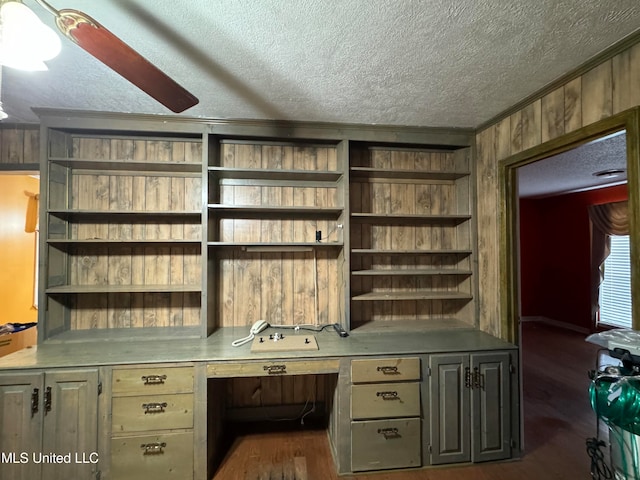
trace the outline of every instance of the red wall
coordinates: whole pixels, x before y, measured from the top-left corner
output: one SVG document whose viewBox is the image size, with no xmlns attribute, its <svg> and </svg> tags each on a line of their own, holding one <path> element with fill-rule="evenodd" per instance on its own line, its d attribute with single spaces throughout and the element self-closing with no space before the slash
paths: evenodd
<svg viewBox="0 0 640 480">
<path fill-rule="evenodd" d="M 588 215 L 589 205 L 619 201 L 627 199 L 627 185 L 612 187 L 540 199 L 520 199 L 520 258 L 521 316 L 541 316 L 593 331 L 590 303 L 590 223 Z"/>
</svg>

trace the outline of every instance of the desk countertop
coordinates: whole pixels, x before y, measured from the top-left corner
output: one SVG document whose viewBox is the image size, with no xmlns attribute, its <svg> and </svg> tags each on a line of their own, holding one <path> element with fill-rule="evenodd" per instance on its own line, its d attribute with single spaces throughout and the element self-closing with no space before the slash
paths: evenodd
<svg viewBox="0 0 640 480">
<path fill-rule="evenodd" d="M 319 350 L 305 351 L 251 353 L 251 342 L 233 348 L 232 341 L 247 335 L 247 328 L 221 328 L 205 339 L 185 338 L 134 341 L 120 340 L 108 340 L 56 343 L 47 343 L 18 351 L 0 359 L 0 371 L 37 368 L 52 368 L 155 363 L 192 362 L 242 362 L 253 361 L 314 359 L 401 354 L 424 354 L 513 349 L 518 347 L 490 335 L 473 329 L 462 329 L 409 332 L 353 332 L 347 338 L 341 338 L 331 328 L 321 332 L 289 332 L 288 334 L 306 335 L 315 334 Z M 269 329 L 261 334 L 268 335 L 278 329 Z"/>
</svg>

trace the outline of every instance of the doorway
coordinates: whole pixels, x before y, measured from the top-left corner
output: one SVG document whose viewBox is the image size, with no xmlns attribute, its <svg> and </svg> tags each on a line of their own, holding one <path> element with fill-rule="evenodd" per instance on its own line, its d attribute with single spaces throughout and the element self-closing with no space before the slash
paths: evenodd
<svg viewBox="0 0 640 480">
<path fill-rule="evenodd" d="M 37 321 L 37 248 L 38 243 L 36 226 L 37 220 L 37 210 L 28 212 L 30 199 L 35 197 L 39 191 L 39 180 L 36 172 L 1 172 L 0 177 L 0 235 L 0 263 L 3 267 L 0 276 L 0 292 L 2 292 L 3 317 L 0 321 L 0 325 L 8 323 L 32 323 Z"/>
<path fill-rule="evenodd" d="M 500 268 L 502 284 L 507 286 L 501 305 L 502 325 L 508 325 L 513 341 L 523 347 L 524 338 L 521 320 L 523 309 L 523 285 L 521 279 L 523 265 L 521 247 L 522 230 L 532 225 L 521 225 L 519 169 L 571 151 L 622 131 L 626 132 L 625 145 L 631 246 L 631 276 L 637 278 L 640 271 L 639 257 L 640 247 L 634 239 L 639 239 L 640 219 L 637 208 L 640 204 L 640 146 L 639 109 L 632 109 L 560 137 L 506 159 L 499 164 L 502 204 L 505 208 L 501 221 L 501 240 L 504 247 Z M 545 416 L 545 403 L 561 397 L 567 383 L 554 376 L 554 362 L 573 362 L 577 357 L 565 349 L 568 341 L 549 346 L 550 350 L 544 358 L 521 358 L 521 364 L 524 372 L 530 367 L 545 366 L 539 379 L 548 386 L 548 398 L 542 400 L 542 418 L 530 417 L 532 409 L 525 406 L 522 413 L 525 425 L 521 440 L 524 449 L 536 448 L 535 441 L 525 442 L 527 418 L 532 418 L 536 425 L 548 420 Z M 595 417 L 590 417 L 587 389 L 589 381 L 583 368 L 578 368 L 575 375 L 585 385 L 578 387 L 578 391 L 583 391 L 584 395 L 571 394 L 567 398 L 579 396 L 580 408 L 584 414 L 581 419 L 586 418 L 595 429 Z M 574 323 L 579 331 L 563 329 L 564 333 L 580 336 L 582 343 L 591 327 Z M 553 287 L 552 293 L 556 302 L 562 302 L 566 285 L 561 282 L 559 287 Z M 551 426 L 560 434 L 571 429 L 572 425 L 551 422 Z M 634 302 L 633 324 L 636 329 L 640 324 L 638 302 Z M 632 298 L 640 298 L 640 285 L 637 279 L 632 285 Z M 528 397 L 526 384 L 523 393 L 523 405 L 535 404 L 536 399 Z M 551 290 L 543 283 L 555 274 L 548 271 L 542 280 L 544 289 Z M 553 240 L 553 235 L 558 236 L 558 231 L 547 233 Z M 583 461 L 588 462 L 586 453 Z M 554 319 L 563 322 L 562 317 Z M 593 358 L 593 368 L 597 359 Z M 529 335 L 528 341 L 535 337 Z M 578 408 L 569 411 L 575 413 Z M 543 260 L 548 263 L 548 256 Z M 541 229 L 540 223 L 536 228 Z"/>
</svg>

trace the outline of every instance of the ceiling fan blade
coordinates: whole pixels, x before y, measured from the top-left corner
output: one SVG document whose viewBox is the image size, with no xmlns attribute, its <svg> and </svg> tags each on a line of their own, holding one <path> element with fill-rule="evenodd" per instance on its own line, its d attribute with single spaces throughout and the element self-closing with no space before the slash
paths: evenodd
<svg viewBox="0 0 640 480">
<path fill-rule="evenodd" d="M 175 113 L 179 113 L 197 104 L 199 100 L 103 26 L 82 12 L 75 10 L 65 9 L 56 11 L 56 23 L 60 31 L 86 51 Z"/>
</svg>

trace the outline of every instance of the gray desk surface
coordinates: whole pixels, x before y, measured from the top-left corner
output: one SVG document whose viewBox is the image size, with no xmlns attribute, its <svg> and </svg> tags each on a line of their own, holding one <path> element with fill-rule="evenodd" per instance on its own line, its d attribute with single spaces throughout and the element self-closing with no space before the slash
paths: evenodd
<svg viewBox="0 0 640 480">
<path fill-rule="evenodd" d="M 331 328 L 321 332 L 295 331 L 286 334 L 315 335 L 319 347 L 318 351 L 308 351 L 252 353 L 250 342 L 238 347 L 232 347 L 232 341 L 247 335 L 247 328 L 221 328 L 206 339 L 182 338 L 141 341 L 110 340 L 58 343 L 48 343 L 16 352 L 0 359 L 0 371 L 23 369 L 158 363 L 189 362 L 217 362 L 313 359 L 402 354 L 423 354 L 513 349 L 518 347 L 485 333 L 471 329 L 442 330 L 418 332 L 382 332 L 352 333 L 349 337 L 341 338 Z M 279 330 L 270 328 L 261 334 L 267 335 Z"/>
</svg>

